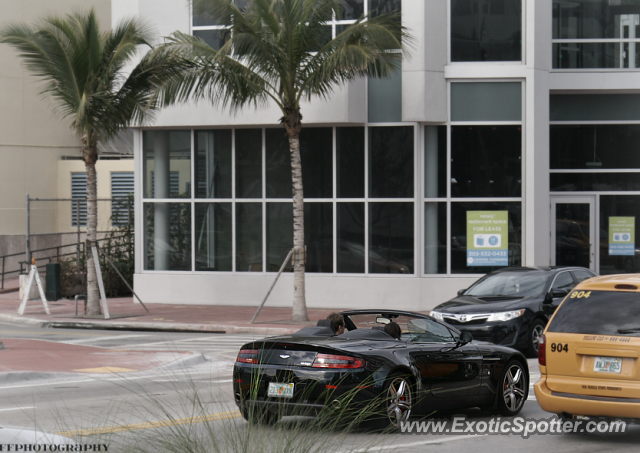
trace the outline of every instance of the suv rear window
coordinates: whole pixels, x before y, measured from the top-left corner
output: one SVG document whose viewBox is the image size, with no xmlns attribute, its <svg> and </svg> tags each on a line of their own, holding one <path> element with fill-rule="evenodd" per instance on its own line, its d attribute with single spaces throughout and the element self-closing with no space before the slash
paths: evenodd
<svg viewBox="0 0 640 453">
<path fill-rule="evenodd" d="M 588 334 L 594 335 L 633 336 L 640 336 L 640 293 L 619 292 L 611 291 L 572 291 L 557 312 L 548 328 L 548 332 Z"/>
</svg>

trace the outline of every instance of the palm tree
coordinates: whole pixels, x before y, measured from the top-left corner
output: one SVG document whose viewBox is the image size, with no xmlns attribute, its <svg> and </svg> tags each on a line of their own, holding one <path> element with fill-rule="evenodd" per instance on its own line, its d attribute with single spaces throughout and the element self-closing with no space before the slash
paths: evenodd
<svg viewBox="0 0 640 453">
<path fill-rule="evenodd" d="M 140 45 L 150 45 L 151 34 L 148 26 L 136 20 L 124 20 L 111 31 L 101 31 L 93 8 L 87 13 L 76 12 L 65 17 L 48 17 L 33 25 L 20 23 L 10 24 L 0 31 L 0 42 L 10 44 L 19 51 L 27 69 L 43 82 L 41 95 L 54 101 L 56 114 L 71 121 L 70 128 L 82 141 L 82 158 L 85 163 L 87 176 L 87 238 L 93 241 L 97 240 L 97 204 L 95 166 L 99 155 L 98 142 L 108 140 L 133 122 L 141 122 L 154 108 L 151 94 L 153 86 L 152 77 L 161 68 L 148 66 L 147 62 L 139 65 L 126 77 L 124 72 L 125 66 L 131 62 Z M 92 254 L 87 252 L 87 313 L 91 315 L 100 314 L 99 294 L 96 272 Z"/>
<path fill-rule="evenodd" d="M 199 38 L 177 31 L 146 57 L 150 60 L 171 61 L 174 71 L 159 81 L 159 97 L 163 105 L 208 98 L 215 106 L 228 107 L 234 113 L 250 105 L 256 106 L 275 103 L 283 113 L 280 122 L 284 127 L 289 140 L 292 175 L 293 211 L 294 281 L 293 321 L 308 321 L 305 298 L 305 283 L 303 186 L 299 138 L 302 127 L 301 103 L 314 97 L 327 98 L 337 86 L 359 77 L 387 77 L 399 69 L 409 36 L 399 22 L 398 13 L 362 18 L 332 39 L 326 35 L 326 21 L 341 13 L 344 0 L 245 0 L 246 7 L 242 10 L 231 0 L 193 0 L 194 12 L 218 19 L 219 24 L 229 26 L 229 38 L 220 50 L 215 50 Z"/>
</svg>

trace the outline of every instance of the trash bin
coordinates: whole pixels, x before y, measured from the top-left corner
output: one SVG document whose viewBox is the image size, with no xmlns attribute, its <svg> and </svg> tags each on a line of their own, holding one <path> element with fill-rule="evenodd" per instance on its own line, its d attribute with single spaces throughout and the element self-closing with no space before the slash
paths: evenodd
<svg viewBox="0 0 640 453">
<path fill-rule="evenodd" d="M 46 290 L 45 295 L 48 301 L 58 301 L 61 297 L 61 271 L 60 264 L 56 263 L 46 264 L 46 284 L 45 286 Z"/>
</svg>

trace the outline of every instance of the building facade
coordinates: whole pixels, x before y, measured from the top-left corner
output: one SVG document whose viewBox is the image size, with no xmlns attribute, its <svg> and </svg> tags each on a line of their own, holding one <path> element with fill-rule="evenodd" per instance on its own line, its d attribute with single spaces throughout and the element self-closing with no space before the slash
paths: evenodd
<svg viewBox="0 0 640 453">
<path fill-rule="evenodd" d="M 315 100 L 302 106 L 304 121 L 301 143 L 305 201 L 305 234 L 307 245 L 307 305 L 313 307 L 431 309 L 491 270 L 505 266 L 582 265 L 604 274 L 640 271 L 635 242 L 635 219 L 640 216 L 640 75 L 640 1 L 598 0 L 553 1 L 509 0 L 346 0 L 345 15 L 330 22 L 333 34 L 362 14 L 400 9 L 403 23 L 417 39 L 410 59 L 404 60 L 401 74 L 386 80 L 356 80 L 339 89 L 327 101 Z M 288 150 L 277 108 L 249 109 L 235 116 L 202 102 L 165 109 L 154 124 L 134 131 L 136 190 L 136 291 L 145 301 L 235 305 L 255 305 L 263 298 L 292 245 L 292 205 Z M 178 30 L 201 37 L 218 47 L 226 31 L 214 22 L 193 15 L 183 2 L 139 0 L 113 3 L 113 19 L 136 13 L 152 22 L 163 36 Z M 269 300 L 271 306 L 291 306 L 292 274 L 285 271 Z"/>
</svg>

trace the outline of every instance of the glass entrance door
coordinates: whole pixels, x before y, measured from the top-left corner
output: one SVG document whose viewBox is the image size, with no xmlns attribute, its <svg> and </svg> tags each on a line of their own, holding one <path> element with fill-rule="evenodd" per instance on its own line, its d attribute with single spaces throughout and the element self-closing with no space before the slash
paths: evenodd
<svg viewBox="0 0 640 453">
<path fill-rule="evenodd" d="M 551 260 L 553 265 L 581 266 L 595 271 L 595 209 L 595 197 L 584 196 L 576 197 L 552 197 L 551 196 Z"/>
</svg>

